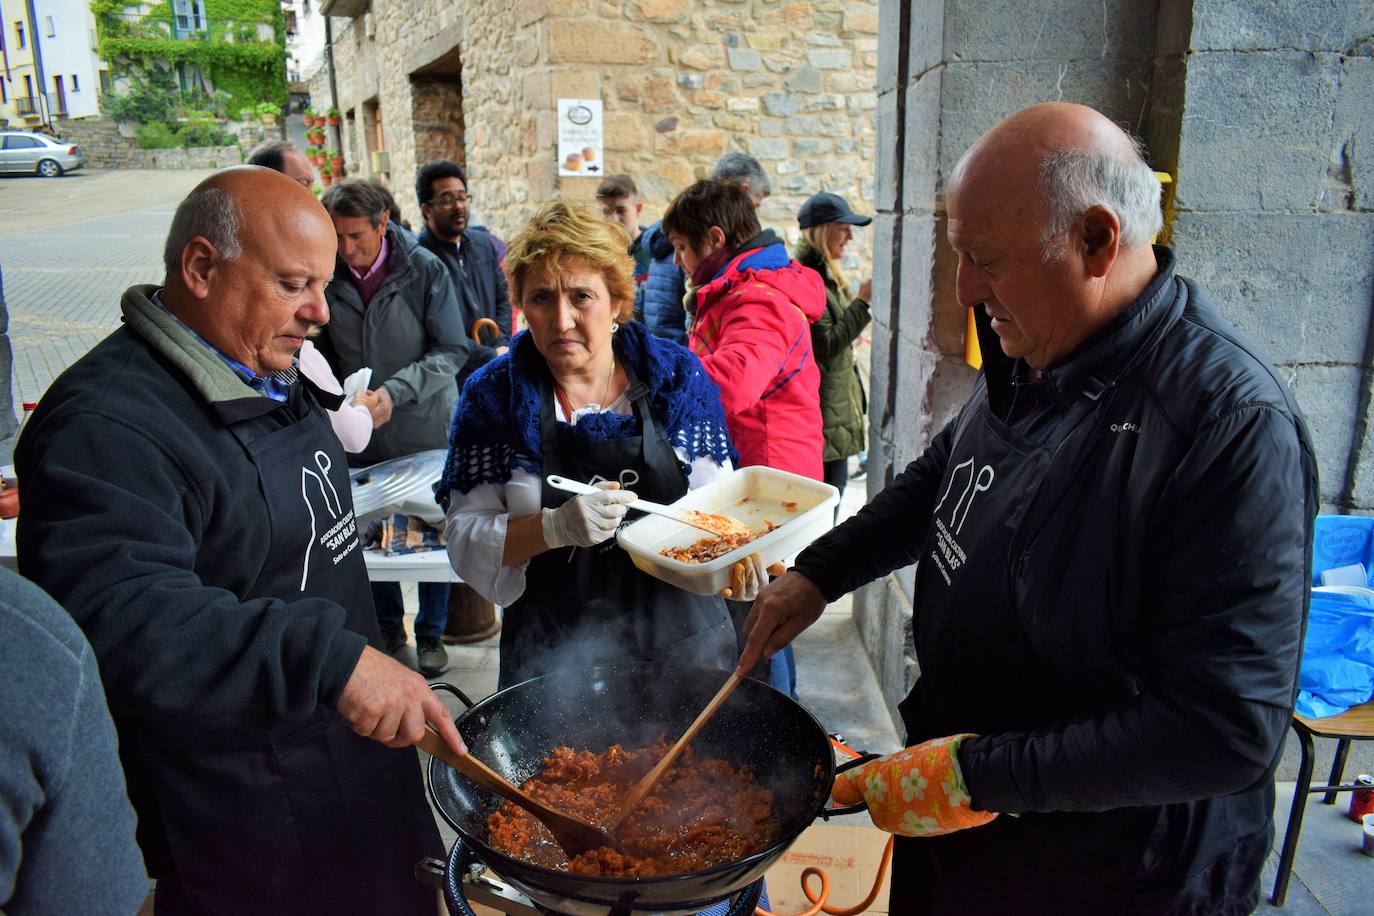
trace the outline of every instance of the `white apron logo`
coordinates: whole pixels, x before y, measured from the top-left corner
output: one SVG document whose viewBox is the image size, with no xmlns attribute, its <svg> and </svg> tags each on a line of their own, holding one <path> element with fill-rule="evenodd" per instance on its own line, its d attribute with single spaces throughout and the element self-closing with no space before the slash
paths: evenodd
<svg viewBox="0 0 1374 916">
<path fill-rule="evenodd" d="M 635 470 L 631 468 L 621 469 L 618 475 L 618 479 L 621 489 L 631 489 L 638 484 L 640 477 L 639 473 Z M 588 482 L 589 485 L 596 485 L 610 479 L 598 474 L 592 477 Z"/>
<path fill-rule="evenodd" d="M 983 465 L 975 470 L 976 460 L 973 456 L 955 466 L 951 473 L 946 489 L 934 509 L 934 519 L 936 530 L 936 550 L 931 552 L 931 557 L 947 584 L 951 583 L 951 572 L 956 570 L 967 561 L 967 555 L 956 539 L 967 519 L 972 506 L 978 494 L 988 491 L 996 477 L 992 465 Z M 946 518 L 941 515 L 941 510 L 957 483 L 963 481 L 963 488 Z"/>
<path fill-rule="evenodd" d="M 353 510 L 342 515 L 341 501 L 329 475 L 333 462 L 326 452 L 317 450 L 313 457 L 317 471 L 307 466 L 302 467 L 302 495 L 310 520 L 310 536 L 303 561 L 300 589 L 304 593 L 308 580 L 311 551 L 317 542 L 324 550 L 335 553 L 331 561 L 336 565 L 358 545 Z M 313 491 L 317 490 L 331 524 L 321 535 L 312 498 Z"/>
</svg>

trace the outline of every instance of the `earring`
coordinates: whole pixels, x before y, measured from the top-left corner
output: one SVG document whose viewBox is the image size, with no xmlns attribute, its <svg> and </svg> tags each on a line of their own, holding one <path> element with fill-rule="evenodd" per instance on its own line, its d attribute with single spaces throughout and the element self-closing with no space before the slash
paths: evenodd
<svg viewBox="0 0 1374 916">
<path fill-rule="evenodd" d="M 620 327 L 620 322 L 613 320 L 610 327 L 610 331 L 613 335 L 619 331 Z"/>
</svg>

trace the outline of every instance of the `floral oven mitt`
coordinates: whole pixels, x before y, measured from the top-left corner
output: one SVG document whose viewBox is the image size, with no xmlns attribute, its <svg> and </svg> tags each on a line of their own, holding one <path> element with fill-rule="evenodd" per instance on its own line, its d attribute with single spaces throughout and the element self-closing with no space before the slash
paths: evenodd
<svg viewBox="0 0 1374 916">
<path fill-rule="evenodd" d="M 996 813 L 973 810 L 969 793 L 964 783 L 956 753 L 963 740 L 975 736 L 965 734 L 934 739 L 842 773 L 836 777 L 832 795 L 836 804 L 844 806 L 865 802 L 873 823 L 882 830 L 906 836 L 937 836 L 988 823 L 996 817 Z"/>
</svg>

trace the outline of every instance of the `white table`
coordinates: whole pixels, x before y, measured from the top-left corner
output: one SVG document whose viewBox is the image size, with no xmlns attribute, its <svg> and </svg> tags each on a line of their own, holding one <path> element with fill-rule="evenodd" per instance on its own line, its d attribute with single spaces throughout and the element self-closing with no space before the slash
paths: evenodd
<svg viewBox="0 0 1374 916">
<path fill-rule="evenodd" d="M 364 550 L 363 554 L 370 582 L 462 582 L 461 577 L 452 569 L 446 550 L 436 550 L 405 555 L 388 557 L 378 551 Z M 0 520 L 0 566 L 18 571 L 14 535 L 14 520 Z"/>
<path fill-rule="evenodd" d="M 377 550 L 364 550 L 363 554 L 369 578 L 373 582 L 462 582 L 461 577 L 453 570 L 446 550 L 436 550 L 396 556 L 386 556 Z"/>
<path fill-rule="evenodd" d="M 15 538 L 17 519 L 0 519 L 0 566 L 17 571 L 16 542 Z"/>
</svg>

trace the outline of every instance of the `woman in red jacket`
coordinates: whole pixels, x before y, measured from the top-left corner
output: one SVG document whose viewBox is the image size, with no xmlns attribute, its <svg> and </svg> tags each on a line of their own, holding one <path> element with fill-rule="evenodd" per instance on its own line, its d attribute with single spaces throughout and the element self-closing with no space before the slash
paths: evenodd
<svg viewBox="0 0 1374 916">
<path fill-rule="evenodd" d="M 704 179 L 678 194 L 663 216 L 662 229 L 674 248 L 676 260 L 691 280 L 686 306 L 690 314 L 689 346 L 720 389 L 728 428 L 739 455 L 739 466 L 761 465 L 823 480 L 823 426 L 819 394 L 820 375 L 812 350 L 811 324 L 826 312 L 825 284 L 817 272 L 794 262 L 772 230 L 761 231 L 752 201 L 738 185 Z M 772 658 L 767 677 L 771 684 L 796 699 L 796 668 L 791 645 Z M 752 605 L 727 601 L 738 632 Z"/>
<path fill-rule="evenodd" d="M 762 465 L 822 480 L 823 435 L 819 395 L 819 372 L 812 353 L 810 324 L 825 312 L 825 284 L 815 271 L 795 263 L 772 230 L 761 231 L 752 202 L 743 190 L 725 182 L 706 180 L 694 184 L 674 198 L 663 218 L 662 227 L 692 285 L 687 304 L 693 314 L 688 344 L 721 390 L 729 430 L 740 456 L 740 466 Z"/>
</svg>

